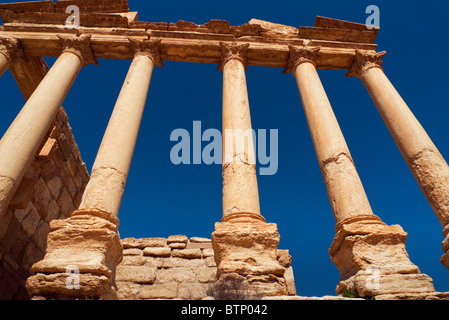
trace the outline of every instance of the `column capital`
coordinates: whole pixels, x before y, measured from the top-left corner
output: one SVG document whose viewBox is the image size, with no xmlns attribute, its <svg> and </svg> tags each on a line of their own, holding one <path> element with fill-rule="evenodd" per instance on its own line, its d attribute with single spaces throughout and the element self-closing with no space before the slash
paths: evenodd
<svg viewBox="0 0 449 320">
<path fill-rule="evenodd" d="M 229 60 L 234 59 L 241 61 L 245 67 L 246 71 L 247 52 L 248 46 L 249 48 L 249 43 L 230 43 L 220 42 L 221 54 L 221 60 L 219 65 L 217 69 L 223 71 L 224 66 Z"/>
<path fill-rule="evenodd" d="M 95 58 L 92 51 L 90 43 L 91 39 L 91 35 L 71 36 L 64 36 L 58 35 L 58 38 L 61 40 L 63 49 L 62 52 L 69 52 L 74 54 L 78 56 L 84 66 L 91 64 L 98 65 L 99 63 Z"/>
<path fill-rule="evenodd" d="M 19 40 L 15 38 L 1 36 L 0 39 L 0 54 L 3 54 L 6 58 L 7 59 L 9 64 L 11 64 L 19 60 L 25 60 L 26 58 L 25 56 Z"/>
<path fill-rule="evenodd" d="M 307 47 L 309 46 L 296 47 L 289 44 L 289 56 L 286 67 L 283 72 L 284 75 L 290 72 L 294 72 L 297 66 L 302 63 L 307 62 L 314 64 L 316 67 L 316 61 L 319 57 L 321 48 L 320 46 L 316 47 Z"/>
<path fill-rule="evenodd" d="M 348 72 L 345 76 L 348 77 L 355 76 L 361 78 L 365 72 L 372 68 L 378 68 L 383 69 L 381 65 L 382 65 L 382 58 L 386 55 L 386 51 L 379 52 L 371 51 L 367 52 L 356 49 L 352 65 Z"/>
<path fill-rule="evenodd" d="M 131 38 L 127 38 L 131 44 L 134 55 L 134 57 L 141 55 L 144 55 L 148 57 L 153 61 L 154 65 L 161 67 L 165 67 L 161 60 L 160 55 L 160 47 L 161 39 L 149 40 L 139 40 Z"/>
</svg>

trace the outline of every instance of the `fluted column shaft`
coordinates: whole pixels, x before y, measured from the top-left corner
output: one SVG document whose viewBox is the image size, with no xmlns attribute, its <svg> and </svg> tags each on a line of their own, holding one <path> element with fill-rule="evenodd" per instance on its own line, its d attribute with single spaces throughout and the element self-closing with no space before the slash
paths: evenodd
<svg viewBox="0 0 449 320">
<path fill-rule="evenodd" d="M 441 224 L 445 227 L 443 233 L 446 237 L 443 247 L 444 251 L 449 252 L 449 168 L 446 162 L 422 126 L 384 73 L 381 60 L 387 52 L 364 52 L 357 50 L 352 67 L 347 76 L 356 76 L 361 79 L 375 104 L 381 116 L 404 158 Z M 442 263 L 449 268 L 449 256 L 447 252 L 442 259 Z"/>
<path fill-rule="evenodd" d="M 146 42 L 132 42 L 137 50 L 111 116 L 92 169 L 90 180 L 87 185 L 78 211 L 93 209 L 103 211 L 116 217 L 118 214 L 131 162 L 146 101 L 152 74 L 155 64 L 161 65 L 160 60 L 156 60 L 156 55 L 149 53 L 145 54 L 145 50 L 154 50 L 158 46 L 160 41 L 148 41 Z M 139 45 L 147 48 L 138 48 Z"/>
<path fill-rule="evenodd" d="M 64 48 L 62 53 L 26 103 L 5 134 L 0 142 L 0 215 L 3 213 L 28 167 L 56 116 L 58 110 L 65 98 L 83 65 L 90 63 L 94 60 L 89 48 L 90 36 L 77 38 L 61 38 Z"/>
<path fill-rule="evenodd" d="M 347 222 L 362 219 L 378 219 L 373 213 L 361 181 L 357 172 L 347 145 L 322 84 L 317 73 L 314 60 L 318 57 L 319 48 L 299 48 L 290 47 L 290 66 L 288 67 L 295 77 L 299 90 L 303 107 L 320 167 L 326 186 L 329 198 L 337 225 Z"/>
<path fill-rule="evenodd" d="M 265 221 L 260 213 L 259 198 L 251 121 L 245 73 L 245 64 L 247 45 L 236 45 L 222 44 L 222 62 L 219 67 L 223 72 L 223 107 L 222 120 L 223 142 L 223 163 L 222 167 L 223 183 L 223 221 L 238 219 L 255 219 Z"/>
</svg>

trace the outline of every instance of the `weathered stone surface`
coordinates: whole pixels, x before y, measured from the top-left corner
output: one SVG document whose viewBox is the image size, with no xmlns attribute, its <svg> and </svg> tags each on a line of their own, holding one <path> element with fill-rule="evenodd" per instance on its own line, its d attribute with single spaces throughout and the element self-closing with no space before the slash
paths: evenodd
<svg viewBox="0 0 449 320">
<path fill-rule="evenodd" d="M 174 282 L 175 283 L 152 284 L 154 285 L 147 286 L 143 286 L 140 293 L 140 298 L 143 299 L 173 299 L 177 297 L 177 288 L 178 284 Z"/>
<path fill-rule="evenodd" d="M 118 265 L 116 272 L 116 281 L 126 281 L 140 283 L 154 283 L 156 279 L 157 268 L 143 265 L 138 266 L 124 265 Z"/>
<path fill-rule="evenodd" d="M 182 249 L 186 248 L 187 244 L 188 243 L 178 242 L 171 242 L 173 243 L 169 243 L 168 246 L 172 249 Z"/>
<path fill-rule="evenodd" d="M 210 243 L 211 245 L 211 239 L 199 237 L 191 237 L 189 240 L 190 243 Z"/>
<path fill-rule="evenodd" d="M 203 266 L 204 266 L 204 261 L 200 259 L 188 259 L 173 257 L 171 258 L 166 258 L 162 260 L 162 267 L 165 268 L 183 267 L 196 268 Z"/>
<path fill-rule="evenodd" d="M 143 250 L 143 254 L 146 256 L 163 257 L 170 257 L 171 253 L 171 249 L 166 247 L 147 247 Z"/>
<path fill-rule="evenodd" d="M 382 223 L 373 221 L 359 221 L 354 223 L 343 225 L 336 235 L 333 244 L 329 250 L 332 260 L 340 271 L 341 279 L 336 291 L 339 295 L 345 289 L 352 291 L 357 291 L 360 296 L 373 296 L 382 294 L 405 293 L 434 292 L 432 281 L 428 276 L 421 274 L 417 266 L 411 262 L 405 248 L 406 234 L 400 226 L 388 226 Z"/>
<path fill-rule="evenodd" d="M 124 281 L 119 281 L 116 283 L 117 287 L 117 299 L 120 300 L 135 300 L 139 299 L 139 294 L 141 289 L 141 285 L 137 283 Z"/>
<path fill-rule="evenodd" d="M 206 267 L 202 267 L 198 268 L 198 282 L 203 283 L 208 283 L 213 282 L 216 280 L 217 270 L 216 268 Z"/>
<path fill-rule="evenodd" d="M 200 300 L 207 296 L 206 292 L 208 288 L 208 284 L 194 283 L 180 283 L 178 286 L 178 298 L 189 300 Z"/>
<path fill-rule="evenodd" d="M 138 256 L 142 255 L 143 251 L 141 249 L 135 248 L 128 248 L 123 250 L 123 254 L 124 256 L 129 255 L 133 255 Z"/>
<path fill-rule="evenodd" d="M 166 269 L 164 268 L 159 270 L 157 278 L 157 283 L 177 282 L 178 283 L 197 282 L 197 272 L 195 268 L 177 267 L 173 268 Z"/>
<path fill-rule="evenodd" d="M 144 265 L 147 261 L 147 259 L 146 258 L 142 256 L 130 255 L 125 255 L 124 254 L 123 259 L 120 264 L 120 266 L 140 266 Z"/>
<path fill-rule="evenodd" d="M 164 247 L 166 244 L 166 239 L 162 238 L 142 238 L 138 239 L 132 238 L 126 238 L 121 240 L 122 244 L 125 249 L 130 248 L 136 248 L 143 249 L 147 247 Z"/>
<path fill-rule="evenodd" d="M 202 258 L 202 251 L 199 249 L 186 249 L 182 250 L 174 249 L 172 252 L 172 256 L 174 257 L 178 257 L 188 259 L 198 259 Z"/>
<path fill-rule="evenodd" d="M 169 236 L 167 239 L 167 244 L 174 243 L 187 243 L 188 239 L 187 236 L 183 235 L 172 235 L 174 236 Z"/>
</svg>

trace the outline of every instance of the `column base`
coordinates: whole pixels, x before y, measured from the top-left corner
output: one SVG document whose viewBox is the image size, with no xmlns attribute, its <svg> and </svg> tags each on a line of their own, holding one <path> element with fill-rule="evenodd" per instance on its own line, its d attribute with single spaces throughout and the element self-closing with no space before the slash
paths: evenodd
<svg viewBox="0 0 449 320">
<path fill-rule="evenodd" d="M 27 279 L 26 285 L 29 295 L 33 299 L 115 299 L 115 269 L 122 259 L 122 248 L 118 231 L 118 219 L 100 211 L 79 210 L 74 212 L 70 218 L 63 220 L 53 220 L 50 225 L 51 231 L 48 236 L 46 254 L 43 260 L 34 264 L 30 270 L 35 274 Z"/>
<path fill-rule="evenodd" d="M 239 221 L 215 223 L 215 230 L 212 234 L 212 243 L 215 255 L 215 261 L 218 267 L 217 278 L 221 279 L 230 274 L 237 274 L 245 278 L 256 291 L 265 296 L 287 295 L 288 293 L 286 282 L 284 278 L 285 268 L 278 263 L 277 258 L 277 250 L 280 238 L 276 224 L 268 223 L 258 220 L 253 220 L 251 223 Z"/>
<path fill-rule="evenodd" d="M 399 225 L 387 226 L 382 222 L 374 220 L 363 220 L 343 225 L 339 229 L 329 250 L 332 262 L 336 265 L 340 272 L 340 281 L 336 289 L 336 293 L 341 295 L 346 291 L 352 293 L 356 292 L 360 297 L 370 297 L 388 294 L 402 294 L 407 293 L 414 294 L 435 292 L 432 279 L 425 274 L 421 274 L 419 268 L 411 262 L 405 248 L 407 234 Z"/>
</svg>

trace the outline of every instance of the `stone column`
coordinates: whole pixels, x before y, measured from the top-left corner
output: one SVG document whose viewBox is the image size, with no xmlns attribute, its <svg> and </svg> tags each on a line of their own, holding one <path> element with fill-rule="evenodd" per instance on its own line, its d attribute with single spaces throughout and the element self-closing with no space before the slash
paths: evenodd
<svg viewBox="0 0 449 320">
<path fill-rule="evenodd" d="M 222 167 L 223 185 L 223 217 L 220 223 L 216 224 L 212 239 L 218 270 L 218 276 L 222 278 L 231 274 L 237 274 L 245 277 L 249 283 L 267 295 L 281 295 L 287 292 L 284 276 L 285 269 L 277 261 L 277 248 L 280 238 L 276 224 L 266 223 L 260 212 L 253 139 L 245 74 L 246 55 L 249 44 L 231 44 L 221 43 L 222 56 L 219 68 L 223 73 L 223 163 Z"/>
<path fill-rule="evenodd" d="M 63 50 L 61 55 L 33 93 L 0 141 L 0 217 L 3 215 L 22 178 L 54 120 L 61 105 L 83 65 L 91 63 L 97 63 L 90 50 L 90 36 L 80 36 L 82 37 L 62 38 Z"/>
<path fill-rule="evenodd" d="M 102 299 L 116 299 L 115 271 L 122 258 L 122 248 L 118 231 L 119 220 L 117 218 L 146 101 L 154 65 L 162 66 L 159 56 L 159 41 L 150 40 L 138 41 L 130 39 L 135 54 L 109 122 L 100 147 L 80 206 L 69 219 L 52 223 L 47 246 L 47 253 L 43 260 L 33 265 L 32 270 L 36 275 L 28 279 L 27 286 L 30 295 L 50 299 L 54 297 L 61 298 L 81 299 L 87 297 Z M 67 268 L 78 271 L 79 287 L 67 286 L 67 282 L 74 276 Z"/>
<path fill-rule="evenodd" d="M 374 296 L 401 292 L 420 293 L 434 292 L 432 281 L 428 276 L 420 274 L 419 270 L 409 259 L 405 249 L 406 234 L 400 226 L 387 226 L 373 213 L 347 145 L 317 72 L 316 69 L 320 48 L 298 47 L 289 46 L 290 55 L 287 67 L 284 73 L 292 72 L 296 79 L 307 121 L 336 222 L 336 235 L 329 251 L 332 260 L 340 271 L 341 278 L 336 291 L 339 295 L 345 290 L 358 292 L 359 296 Z"/>
<path fill-rule="evenodd" d="M 449 269 L 449 168 L 446 162 L 424 129 L 384 73 L 381 60 L 387 52 L 364 52 L 357 49 L 352 67 L 347 76 L 356 76 L 362 80 L 400 151 L 440 222 L 444 228 L 443 234 L 446 238 L 443 242 L 443 249 L 445 253 L 440 261 Z"/>
<path fill-rule="evenodd" d="M 18 40 L 10 37 L 0 37 L 0 78 L 8 68 L 9 69 L 10 65 L 19 59 L 25 59 L 23 51 L 20 45 Z"/>
</svg>

